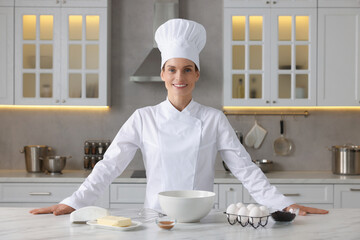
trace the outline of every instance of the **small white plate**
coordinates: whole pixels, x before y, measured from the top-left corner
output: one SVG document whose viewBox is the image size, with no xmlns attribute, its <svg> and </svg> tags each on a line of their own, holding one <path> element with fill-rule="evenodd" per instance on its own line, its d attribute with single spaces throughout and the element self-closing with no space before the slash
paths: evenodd
<svg viewBox="0 0 360 240">
<path fill-rule="evenodd" d="M 130 226 L 126 227 L 120 227 L 112 226 L 102 225 L 98 224 L 96 220 L 90 220 L 92 221 L 87 221 L 87 224 L 93 226 L 95 226 L 101 228 L 115 230 L 122 231 L 131 230 L 140 226 L 143 223 L 136 221 L 132 221 L 132 224 Z"/>
</svg>

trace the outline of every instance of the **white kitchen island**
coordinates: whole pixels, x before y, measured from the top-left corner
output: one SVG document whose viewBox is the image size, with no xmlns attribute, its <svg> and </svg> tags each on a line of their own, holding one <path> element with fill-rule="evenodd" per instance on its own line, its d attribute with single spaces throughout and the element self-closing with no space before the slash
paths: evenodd
<svg viewBox="0 0 360 240">
<path fill-rule="evenodd" d="M 239 224 L 233 225 L 228 224 L 225 216 L 221 211 L 214 210 L 206 217 L 197 223 L 178 223 L 171 231 L 161 229 L 156 225 L 154 221 L 147 222 L 136 228 L 130 231 L 122 231 L 102 229 L 84 224 L 74 224 L 69 222 L 69 215 L 55 216 L 51 214 L 39 215 L 32 215 L 28 213 L 31 208 L 0 208 L 0 238 L 6 240 L 25 240 L 32 239 L 36 240 L 61 239 L 67 240 L 70 239 L 82 240 L 101 239 L 129 239 L 133 240 L 138 239 L 154 240 L 169 239 L 214 239 L 218 240 L 223 239 L 233 240 L 238 239 L 307 239 L 325 239 L 329 240 L 334 239 L 350 240 L 360 239 L 360 209 L 333 209 L 326 215 L 319 215 L 297 216 L 292 223 L 285 225 L 275 223 L 271 218 L 267 226 L 254 229 L 250 226 L 242 227 Z M 121 214 L 122 211 L 128 212 L 128 210 L 115 209 L 111 213 Z"/>
</svg>

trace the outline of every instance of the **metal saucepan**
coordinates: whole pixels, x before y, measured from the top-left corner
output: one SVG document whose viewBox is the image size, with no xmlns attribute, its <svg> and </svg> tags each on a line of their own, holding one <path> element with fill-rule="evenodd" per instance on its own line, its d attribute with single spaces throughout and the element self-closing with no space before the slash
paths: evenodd
<svg viewBox="0 0 360 240">
<path fill-rule="evenodd" d="M 291 150 L 292 150 L 293 146 L 291 141 L 284 137 L 284 122 L 282 119 L 280 122 L 280 137 L 275 140 L 274 143 L 274 150 L 277 155 L 284 156 L 290 154 Z"/>
</svg>

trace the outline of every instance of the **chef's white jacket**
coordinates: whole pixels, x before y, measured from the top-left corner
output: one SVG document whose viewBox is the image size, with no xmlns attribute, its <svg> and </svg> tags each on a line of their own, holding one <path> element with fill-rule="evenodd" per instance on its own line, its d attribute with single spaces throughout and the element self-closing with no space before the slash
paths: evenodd
<svg viewBox="0 0 360 240">
<path fill-rule="evenodd" d="M 214 168 L 217 152 L 219 153 L 235 177 L 241 181 L 244 186 L 258 203 L 273 209 L 282 209 L 294 203 L 292 200 L 279 193 L 275 187 L 270 185 L 265 175 L 251 160 L 249 155 L 241 144 L 226 117 L 221 111 L 191 101 L 183 111 L 178 111 L 167 99 L 165 101 L 155 106 L 146 107 L 136 110 L 120 129 L 104 156 L 103 160 L 97 163 L 91 173 L 77 191 L 61 202 L 76 209 L 93 204 L 102 193 L 111 183 L 117 177 L 122 173 L 133 158 L 138 148 L 141 150 L 147 177 L 146 197 L 144 207 L 161 210 L 158 202 L 157 193 L 167 190 L 200 190 L 213 191 L 214 175 Z"/>
</svg>

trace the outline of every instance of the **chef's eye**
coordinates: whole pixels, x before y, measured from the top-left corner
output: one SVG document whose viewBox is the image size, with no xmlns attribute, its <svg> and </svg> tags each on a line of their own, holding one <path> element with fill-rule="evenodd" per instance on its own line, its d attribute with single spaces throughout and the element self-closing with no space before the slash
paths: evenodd
<svg viewBox="0 0 360 240">
<path fill-rule="evenodd" d="M 169 68 L 168 71 L 172 73 L 175 72 L 175 69 L 171 68 Z"/>
<path fill-rule="evenodd" d="M 183 71 L 187 72 L 191 72 L 193 70 L 190 68 L 185 68 L 185 70 Z"/>
</svg>

